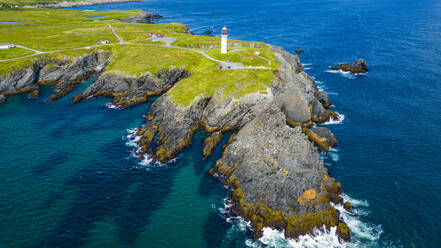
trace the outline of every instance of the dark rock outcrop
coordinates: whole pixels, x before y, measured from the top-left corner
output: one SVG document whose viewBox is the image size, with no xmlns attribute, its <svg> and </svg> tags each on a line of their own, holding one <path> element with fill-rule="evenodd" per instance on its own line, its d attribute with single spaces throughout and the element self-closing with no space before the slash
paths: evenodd
<svg viewBox="0 0 441 248">
<path fill-rule="evenodd" d="M 213 30 L 206 30 L 204 33 L 208 35 L 213 33 Z"/>
<path fill-rule="evenodd" d="M 368 71 L 368 67 L 366 63 L 363 59 L 359 59 L 359 60 L 350 63 L 346 63 L 336 66 L 332 66 L 331 69 L 334 70 L 339 70 L 346 71 L 350 72 L 354 74 L 360 73 L 364 73 Z"/>
<path fill-rule="evenodd" d="M 206 157 L 210 156 L 214 148 L 219 144 L 223 137 L 223 135 L 221 131 L 218 131 L 211 134 L 211 135 L 204 140 L 203 146 L 203 150 L 202 152 L 204 157 Z"/>
<path fill-rule="evenodd" d="M 171 88 L 174 84 L 182 79 L 191 76 L 185 69 L 179 69 L 175 68 L 167 70 L 163 69 L 154 75 L 148 72 L 138 78 L 134 77 L 123 76 L 115 74 L 106 74 L 102 76 L 92 84 L 85 90 L 79 94 L 74 96 L 72 102 L 76 103 L 89 97 L 106 96 L 113 97 L 112 103 L 117 106 L 123 108 L 127 107 L 147 101 L 149 97 L 159 95 Z"/>
<path fill-rule="evenodd" d="M 0 103 L 6 102 L 7 100 L 7 99 L 4 95 L 0 95 Z"/>
<path fill-rule="evenodd" d="M 305 50 L 300 49 L 298 49 L 294 51 L 298 54 L 305 52 L 303 51 Z"/>
<path fill-rule="evenodd" d="M 310 121 L 311 117 L 311 112 L 308 103 L 301 92 L 297 89 L 293 89 L 291 92 L 287 92 L 280 96 L 280 106 L 282 110 L 285 113 L 288 120 L 297 123 L 306 123 Z"/>
<path fill-rule="evenodd" d="M 42 84 L 55 83 L 58 91 L 46 101 L 51 101 L 57 99 L 65 95 L 74 89 L 77 84 L 95 74 L 102 72 L 107 65 L 110 55 L 109 51 L 97 50 L 84 55 L 80 57 L 76 57 L 71 60 L 60 60 L 36 59 L 32 65 L 6 75 L 0 76 L 0 94 L 8 95 L 26 92 L 37 89 Z"/>
<path fill-rule="evenodd" d="M 315 145 L 320 149 L 325 152 L 326 152 L 330 149 L 329 148 L 338 144 L 338 142 L 330 130 L 324 127 L 317 127 L 313 129 L 312 130 L 304 128 L 302 130 L 306 135 L 310 141 L 314 142 Z"/>
<path fill-rule="evenodd" d="M 160 15 L 152 12 L 147 12 L 141 11 L 140 14 L 133 16 L 127 18 L 119 19 L 119 21 L 130 23 L 144 23 L 153 24 L 155 19 L 158 19 L 164 17 Z"/>
</svg>

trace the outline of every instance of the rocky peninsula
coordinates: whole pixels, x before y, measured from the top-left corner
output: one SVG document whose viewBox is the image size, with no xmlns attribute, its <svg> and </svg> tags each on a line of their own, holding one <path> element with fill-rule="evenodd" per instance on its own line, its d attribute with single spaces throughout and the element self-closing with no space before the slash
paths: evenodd
<svg viewBox="0 0 441 248">
<path fill-rule="evenodd" d="M 220 43 L 218 38 L 191 35 L 186 26 L 179 24 L 159 24 L 133 25 L 118 20 L 132 17 L 129 13 L 116 15 L 103 24 L 100 35 L 106 31 L 111 36 L 113 32 L 118 39 L 113 38 L 110 45 L 96 45 L 92 48 L 81 48 L 71 51 L 22 56 L 6 67 L 0 67 L 0 95 L 7 96 L 37 90 L 41 84 L 53 84 L 57 91 L 46 101 L 51 101 L 66 95 L 82 81 L 93 75 L 99 77 L 89 87 L 72 98 L 73 103 L 100 96 L 108 96 L 116 106 L 123 108 L 144 102 L 151 96 L 159 95 L 148 111 L 145 123 L 137 132 L 140 159 L 148 155 L 161 162 L 168 162 L 192 142 L 193 136 L 197 130 L 202 129 L 208 132 L 202 150 L 204 156 L 210 156 L 211 152 L 227 134 L 231 134 L 222 156 L 209 171 L 232 190 L 233 214 L 241 216 L 251 224 L 255 238 L 261 237 L 263 227 L 271 227 L 285 232 L 286 237 L 295 238 L 302 234 L 312 233 L 315 228 L 324 229 L 336 228 L 341 241 L 350 241 L 350 230 L 332 204 L 343 204 L 341 185 L 331 177 L 319 156 L 318 148 L 325 151 L 338 142 L 330 131 L 323 127 L 311 127 L 339 117 L 330 109 L 332 104 L 327 94 L 316 87 L 314 79 L 305 73 L 298 56 L 289 53 L 282 48 L 257 42 L 234 41 L 238 48 L 226 58 L 241 65 L 235 70 L 221 70 L 217 61 L 225 59 L 216 53 L 215 45 Z M 172 45 L 162 45 L 141 36 L 153 31 L 160 32 L 174 39 Z M 271 66 L 254 57 L 256 48 Z M 206 49 L 201 51 L 189 48 Z"/>
</svg>

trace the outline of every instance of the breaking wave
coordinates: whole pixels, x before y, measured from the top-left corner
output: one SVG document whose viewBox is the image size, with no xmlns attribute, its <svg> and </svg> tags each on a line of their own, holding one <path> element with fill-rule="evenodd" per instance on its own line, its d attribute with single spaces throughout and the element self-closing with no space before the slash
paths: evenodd
<svg viewBox="0 0 441 248">
<path fill-rule="evenodd" d="M 114 103 L 108 103 L 104 106 L 107 108 L 112 109 L 120 109 L 120 107 L 117 107 L 119 106 L 112 104 Z"/>
<path fill-rule="evenodd" d="M 357 77 L 355 76 L 361 75 L 365 75 L 368 73 L 359 73 L 353 74 L 350 72 L 339 70 L 333 70 L 329 69 L 325 71 L 329 73 L 340 74 L 346 78 L 350 79 L 354 79 Z"/>
<path fill-rule="evenodd" d="M 328 121 L 320 125 L 328 125 L 339 124 L 343 123 L 344 119 L 345 119 L 345 115 L 335 111 L 336 115 L 337 113 L 338 118 L 339 119 L 335 120 L 332 118 Z"/>
<path fill-rule="evenodd" d="M 133 128 L 131 129 L 127 129 L 128 134 L 123 138 L 126 140 L 126 145 L 133 148 L 131 152 L 131 157 L 136 158 L 136 159 L 141 159 L 140 161 L 138 164 L 140 167 L 148 169 L 155 167 L 155 168 L 160 167 L 162 167 L 171 163 L 176 162 L 176 158 L 169 161 L 170 162 L 162 163 L 153 159 L 151 155 L 147 154 L 143 154 L 142 159 L 140 157 L 141 151 L 142 151 L 140 147 L 138 145 L 138 141 L 140 140 L 141 136 L 136 135 L 139 128 Z"/>
<path fill-rule="evenodd" d="M 368 209 L 369 205 L 367 201 L 354 199 L 345 194 L 341 195 L 345 202 L 349 201 L 354 209 L 350 212 L 344 209 L 342 205 L 332 205 L 341 212 L 341 217 L 347 224 L 351 230 L 351 235 L 352 241 L 348 243 L 340 241 L 336 233 L 336 227 L 333 227 L 328 230 L 326 228 L 316 229 L 310 234 L 303 235 L 296 239 L 286 238 L 283 232 L 267 227 L 263 228 L 263 236 L 258 240 L 245 238 L 245 246 L 253 248 L 302 248 L 300 247 L 326 248 L 330 247 L 337 248 L 372 247 L 378 246 L 379 238 L 383 232 L 380 225 L 373 225 L 362 221 L 363 216 L 368 215 Z M 230 210 L 232 206 L 230 199 L 225 198 L 223 206 L 217 208 L 220 214 L 225 218 L 226 222 L 233 224 L 227 233 L 235 232 L 244 233 L 251 228 L 250 223 L 245 221 L 240 217 L 230 217 Z"/>
</svg>

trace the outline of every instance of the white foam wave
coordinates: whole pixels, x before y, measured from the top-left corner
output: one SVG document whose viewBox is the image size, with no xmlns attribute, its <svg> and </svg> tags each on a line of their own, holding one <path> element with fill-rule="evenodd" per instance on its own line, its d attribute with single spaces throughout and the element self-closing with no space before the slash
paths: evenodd
<svg viewBox="0 0 441 248">
<path fill-rule="evenodd" d="M 338 118 L 339 119 L 335 120 L 332 118 L 328 121 L 322 124 L 325 125 L 339 124 L 343 123 L 344 119 L 345 119 L 345 115 L 338 112 L 334 112 L 337 114 Z"/>
<path fill-rule="evenodd" d="M 311 63 L 302 63 L 303 66 L 310 66 L 314 64 Z"/>
<path fill-rule="evenodd" d="M 353 207 L 353 213 L 348 212 L 342 205 L 333 205 L 336 209 L 340 211 L 341 217 L 349 227 L 351 231 L 352 242 L 349 245 L 349 247 L 369 247 L 376 246 L 380 237 L 383 232 L 381 225 L 375 225 L 361 221 L 361 217 L 367 212 L 366 208 L 370 205 L 366 201 L 353 199 L 348 196 L 343 194 L 342 197 L 344 200 L 344 202 L 349 201 Z"/>
<path fill-rule="evenodd" d="M 325 71 L 329 73 L 340 74 L 345 77 L 349 79 L 354 79 L 357 77 L 355 76 L 361 75 L 365 75 L 368 73 L 358 73 L 354 74 L 350 72 L 339 70 L 333 70 L 329 69 Z"/>
<path fill-rule="evenodd" d="M 304 71 L 309 70 L 313 69 L 311 68 L 313 67 L 304 67 Z"/>
<path fill-rule="evenodd" d="M 142 151 L 141 149 L 138 145 L 138 143 L 141 138 L 142 137 L 136 135 L 139 129 L 140 128 L 134 128 L 130 129 L 127 129 L 128 134 L 123 138 L 127 139 L 125 144 L 130 147 L 133 147 L 131 154 L 132 157 L 142 160 L 137 164 L 144 168 L 158 167 L 162 167 L 169 164 L 177 161 L 177 159 L 176 158 L 171 160 L 166 163 L 162 163 L 158 161 L 156 161 L 148 154 L 144 154 L 140 159 L 140 155 Z"/>
<path fill-rule="evenodd" d="M 244 243 L 249 247 L 273 247 L 271 248 L 306 247 L 324 248 L 331 247 L 336 248 L 371 247 L 377 246 L 380 237 L 383 232 L 380 225 L 373 225 L 364 222 L 360 219 L 361 215 L 355 215 L 345 210 L 342 205 L 332 205 L 341 212 L 341 217 L 349 227 L 351 231 L 352 240 L 350 243 L 340 242 L 340 241 L 336 233 L 336 227 L 332 227 L 329 231 L 325 228 L 319 229 L 316 228 L 313 232 L 314 233 L 301 236 L 297 239 L 287 239 L 284 235 L 284 233 L 267 227 L 263 228 L 263 237 L 257 241 L 248 239 Z M 350 201 L 353 207 L 358 209 L 352 210 L 355 212 L 359 212 L 358 208 L 365 208 L 370 205 L 365 201 L 353 199 L 346 195 L 342 195 L 345 202 Z"/>
<path fill-rule="evenodd" d="M 120 109 L 120 107 L 117 107 L 119 106 L 112 104 L 114 103 L 108 103 L 104 106 L 107 108 L 112 109 Z"/>
</svg>

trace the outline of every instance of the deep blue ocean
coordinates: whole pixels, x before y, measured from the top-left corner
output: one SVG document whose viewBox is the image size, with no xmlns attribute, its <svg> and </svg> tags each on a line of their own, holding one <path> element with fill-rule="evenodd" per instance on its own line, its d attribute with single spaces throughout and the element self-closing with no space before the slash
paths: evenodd
<svg viewBox="0 0 441 248">
<path fill-rule="evenodd" d="M 328 92 L 335 105 L 335 110 L 345 118 L 342 122 L 328 125 L 339 140 L 339 146 L 322 156 L 332 176 L 342 183 L 346 198 L 352 202 L 359 215 L 355 217 L 344 216 L 352 230 L 353 242 L 347 247 L 441 247 L 441 2 L 437 0 L 301 0 L 294 1 L 234 0 L 216 1 L 212 0 L 172 1 L 148 0 L 141 2 L 82 7 L 77 9 L 102 10 L 140 9 L 155 12 L 165 16 L 158 22 L 180 22 L 188 25 L 195 34 L 202 34 L 206 30 L 219 31 L 224 24 L 228 27 L 230 38 L 261 41 L 284 47 L 287 51 L 306 50 L 300 57 L 308 74 L 316 78 L 318 86 Z M 153 101 L 123 110 L 108 108 L 109 98 L 100 98 L 72 105 L 71 98 L 92 83 L 91 78 L 63 99 L 50 103 L 43 102 L 54 90 L 45 86 L 39 99 L 28 99 L 26 95 L 10 97 L 8 103 L 0 104 L 0 247 L 290 247 L 336 247 L 332 233 L 319 233 L 314 237 L 304 237 L 298 241 L 282 239 L 277 232 L 266 231 L 263 240 L 254 241 L 244 223 L 237 219 L 225 217 L 225 200 L 229 193 L 221 183 L 205 174 L 222 153 L 220 146 L 208 160 L 201 157 L 202 143 L 206 133 L 198 132 L 191 146 L 178 156 L 176 162 L 167 164 L 151 164 L 133 157 L 133 131 L 144 123 L 144 115 Z M 365 75 L 352 75 L 328 72 L 329 66 L 350 61 L 365 58 L 371 70 Z"/>
</svg>

